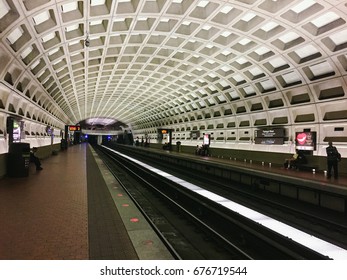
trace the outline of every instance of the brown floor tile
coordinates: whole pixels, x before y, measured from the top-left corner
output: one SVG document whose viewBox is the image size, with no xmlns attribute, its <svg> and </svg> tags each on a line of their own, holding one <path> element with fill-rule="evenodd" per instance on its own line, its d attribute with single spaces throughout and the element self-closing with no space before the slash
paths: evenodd
<svg viewBox="0 0 347 280">
<path fill-rule="evenodd" d="M 0 259 L 88 259 L 88 234 L 86 164 L 86 145 L 78 145 L 42 161 L 43 171 L 36 172 L 34 166 L 30 166 L 29 176 L 25 178 L 5 178 L 0 181 Z"/>
</svg>

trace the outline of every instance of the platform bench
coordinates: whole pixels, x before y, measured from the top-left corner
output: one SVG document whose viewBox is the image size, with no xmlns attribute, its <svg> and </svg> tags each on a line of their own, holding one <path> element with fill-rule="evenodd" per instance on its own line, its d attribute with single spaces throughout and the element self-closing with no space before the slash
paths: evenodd
<svg viewBox="0 0 347 280">
<path fill-rule="evenodd" d="M 300 163 L 302 164 L 298 164 L 296 165 L 298 170 L 305 171 L 312 171 L 314 168 L 317 173 L 319 167 L 317 166 L 319 165 L 315 165 L 308 163 Z"/>
</svg>

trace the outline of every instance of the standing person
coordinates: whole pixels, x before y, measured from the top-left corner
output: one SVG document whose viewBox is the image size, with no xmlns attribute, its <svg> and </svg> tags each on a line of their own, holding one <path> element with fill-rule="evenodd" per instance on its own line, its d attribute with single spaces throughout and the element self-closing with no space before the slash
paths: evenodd
<svg viewBox="0 0 347 280">
<path fill-rule="evenodd" d="M 341 156 L 335 146 L 333 146 L 333 143 L 329 141 L 329 145 L 326 149 L 327 157 L 327 169 L 328 167 L 327 173 L 327 177 L 328 179 L 331 178 L 332 173 L 332 169 L 333 169 L 334 177 L 336 180 L 338 177 L 338 162 L 341 158 Z"/>
</svg>

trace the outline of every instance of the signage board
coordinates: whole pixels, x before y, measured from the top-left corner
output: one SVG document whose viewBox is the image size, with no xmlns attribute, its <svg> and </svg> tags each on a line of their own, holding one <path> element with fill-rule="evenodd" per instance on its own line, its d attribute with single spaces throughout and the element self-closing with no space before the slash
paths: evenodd
<svg viewBox="0 0 347 280">
<path fill-rule="evenodd" d="M 210 145 L 210 134 L 204 134 L 203 139 L 203 144 L 206 145 Z"/>
<path fill-rule="evenodd" d="M 296 132 L 295 143 L 296 141 L 296 149 L 301 150 L 307 150 L 312 151 L 316 150 L 316 132 Z"/>
<path fill-rule="evenodd" d="M 69 131 L 73 131 L 72 132 L 76 131 L 80 131 L 80 129 L 81 131 L 80 126 L 70 125 L 69 127 Z"/>
<path fill-rule="evenodd" d="M 200 138 L 200 131 L 196 130 L 198 131 L 191 131 L 190 134 L 190 138 L 194 140 Z"/>
<path fill-rule="evenodd" d="M 280 145 L 284 144 L 284 138 L 271 138 L 267 137 L 269 138 L 255 138 L 255 144 L 272 145 Z"/>
<path fill-rule="evenodd" d="M 266 138 L 279 138 L 284 137 L 284 128 L 263 128 L 255 131 L 255 137 Z"/>
<path fill-rule="evenodd" d="M 284 136 L 285 132 L 284 128 L 262 128 L 255 131 L 255 144 L 274 145 L 280 145 L 284 144 Z"/>
</svg>

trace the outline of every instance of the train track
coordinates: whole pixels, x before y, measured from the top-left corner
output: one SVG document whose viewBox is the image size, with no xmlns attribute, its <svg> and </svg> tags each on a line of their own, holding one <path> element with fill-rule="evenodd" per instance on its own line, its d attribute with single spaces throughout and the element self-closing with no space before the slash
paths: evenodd
<svg viewBox="0 0 347 280">
<path fill-rule="evenodd" d="M 327 257 L 270 230 L 256 223 L 205 198 L 200 196 L 163 176 L 157 174 L 130 160 L 124 158 L 107 149 L 99 147 L 97 151 L 111 171 L 118 179 L 155 229 L 169 249 L 177 259 L 327 259 Z"/>
<path fill-rule="evenodd" d="M 347 221 L 345 215 L 331 210 L 319 208 L 313 205 L 275 194 L 267 192 L 256 191 L 248 186 L 238 184 L 232 184 L 229 180 L 209 174 L 207 176 L 203 173 L 199 174 L 194 170 L 184 168 L 163 162 L 153 161 L 148 156 L 140 154 L 131 154 L 138 159 L 145 161 L 150 164 L 201 186 L 205 189 L 240 203 L 252 209 L 259 211 L 272 217 L 280 220 L 292 226 L 323 239 L 343 248 L 347 249 Z M 124 152 L 130 151 L 125 149 Z"/>
<path fill-rule="evenodd" d="M 219 239 L 218 236 L 208 230 L 199 224 L 199 220 L 175 202 L 172 197 L 157 189 L 159 184 L 161 188 L 171 188 L 166 181 L 159 177 L 155 178 L 147 170 L 143 169 L 104 149 L 97 149 L 98 154 L 132 199 L 158 234 L 173 256 L 177 259 L 249 259 L 251 258 L 237 248 L 233 248 L 233 244 L 229 244 L 225 247 L 224 240 L 216 242 L 222 242 L 223 244 L 219 245 L 214 242 Z"/>
</svg>

